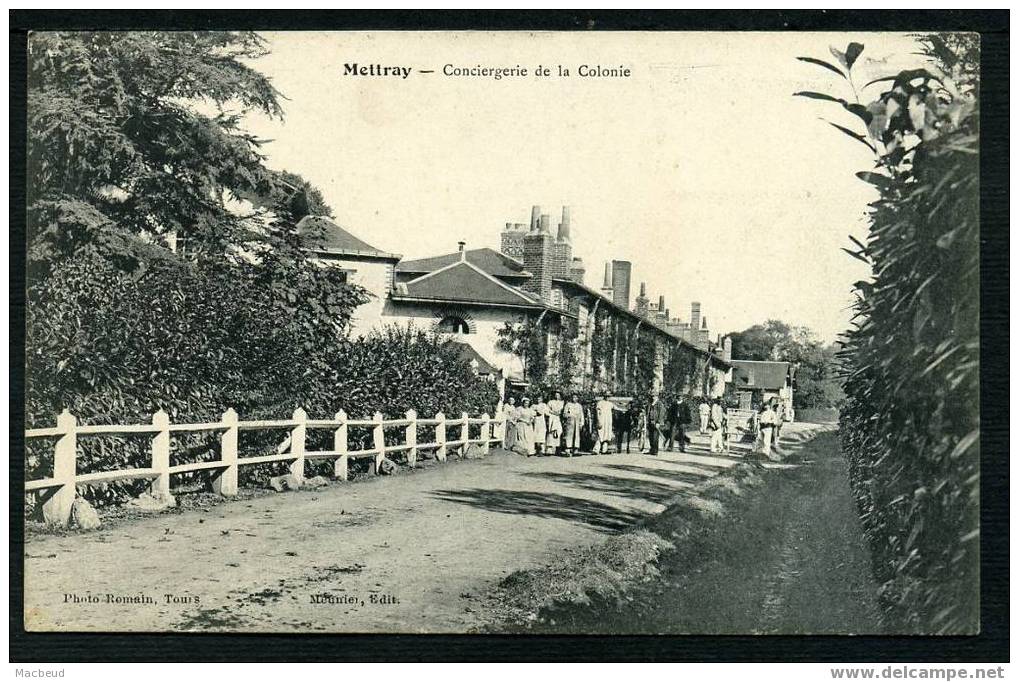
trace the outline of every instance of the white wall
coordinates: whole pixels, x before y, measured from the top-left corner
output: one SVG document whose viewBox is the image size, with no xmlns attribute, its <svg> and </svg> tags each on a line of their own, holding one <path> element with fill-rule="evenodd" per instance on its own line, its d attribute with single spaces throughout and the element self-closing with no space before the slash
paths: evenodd
<svg viewBox="0 0 1019 682">
<path fill-rule="evenodd" d="M 461 315 L 467 320 L 472 332 L 468 334 L 449 335 L 457 340 L 467 343 L 492 365 L 502 369 L 508 378 L 521 379 L 523 375 L 522 361 L 516 356 L 497 349 L 498 331 L 503 328 L 506 322 L 517 322 L 523 311 L 509 308 L 457 307 L 451 304 L 425 304 L 395 303 L 388 299 L 383 307 L 377 324 L 405 326 L 412 322 L 416 328 L 433 329 L 440 321 L 442 315 L 448 312 Z"/>
<path fill-rule="evenodd" d="M 331 267 L 337 267 L 348 271 L 348 282 L 363 287 L 371 294 L 370 300 L 353 311 L 351 318 L 351 336 L 360 336 L 379 326 L 392 284 L 393 269 L 394 265 L 391 261 L 359 259 L 340 256 L 329 256 L 331 257 L 315 259 L 318 263 Z"/>
</svg>

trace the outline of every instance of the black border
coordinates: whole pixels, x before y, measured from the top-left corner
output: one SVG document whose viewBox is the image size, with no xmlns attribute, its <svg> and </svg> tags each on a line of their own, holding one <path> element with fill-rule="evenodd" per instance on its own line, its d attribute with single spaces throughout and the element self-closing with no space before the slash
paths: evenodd
<svg viewBox="0 0 1019 682">
<path fill-rule="evenodd" d="M 241 661 L 327 662 L 332 661 L 731 661 L 1004 662 L 1009 660 L 1008 552 L 1009 548 L 1008 375 L 1008 10 L 815 11 L 588 11 L 584 10 L 526 11 L 257 11 L 52 11 L 10 11 L 10 326 L 10 593 L 10 661 L 15 662 L 179 661 L 198 662 Z M 709 30 L 970 31 L 982 33 L 981 240 L 982 429 L 981 522 L 981 634 L 973 637 L 615 636 L 135 634 L 60 634 L 26 633 L 23 628 L 23 466 L 23 442 L 24 266 L 26 39 L 29 30 L 84 29 L 207 29 L 227 28 L 260 30 L 357 29 L 423 30 Z"/>
</svg>

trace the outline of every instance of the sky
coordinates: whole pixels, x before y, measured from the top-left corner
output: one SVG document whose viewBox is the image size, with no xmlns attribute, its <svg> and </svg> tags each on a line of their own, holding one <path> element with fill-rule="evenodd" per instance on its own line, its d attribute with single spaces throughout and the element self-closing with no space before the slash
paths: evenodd
<svg viewBox="0 0 1019 682">
<path fill-rule="evenodd" d="M 248 115 L 246 129 L 264 139 L 268 166 L 299 173 L 321 190 L 338 223 L 377 248 L 415 258 L 455 251 L 460 239 L 470 248 L 498 247 L 505 222 L 529 222 L 531 205 L 541 205 L 557 225 L 563 204 L 571 207 L 574 255 L 584 258 L 588 285 L 599 289 L 606 260 L 621 259 L 633 262 L 632 296 L 644 280 L 653 301 L 663 294 L 673 316 L 688 319 L 691 301 L 699 301 L 713 334 L 740 330 L 772 318 L 808 327 L 829 342 L 849 325 L 852 282 L 868 277 L 868 267 L 840 250 L 866 235 L 865 212 L 877 194 L 853 174 L 873 167 L 872 152 L 824 122 L 863 127 L 837 105 L 791 95 L 798 90 L 814 90 L 853 100 L 850 84 L 823 68 L 795 60 L 804 55 L 834 61 L 828 46 L 844 49 L 852 39 L 866 46 L 853 74 L 857 85 L 920 63 L 912 38 L 897 34 L 777 33 L 297 32 L 264 34 L 271 54 L 251 62 L 283 94 L 284 120 Z M 446 66 L 526 67 L 531 72 L 524 79 L 444 76 Z M 409 78 L 344 75 L 347 64 L 412 67 Z M 579 77 L 577 67 L 583 65 L 630 69 L 631 77 Z M 538 65 L 552 68 L 551 77 L 533 76 Z M 880 93 L 872 86 L 860 96 L 865 103 Z M 558 77 L 558 64 L 570 70 L 570 77 Z"/>
</svg>

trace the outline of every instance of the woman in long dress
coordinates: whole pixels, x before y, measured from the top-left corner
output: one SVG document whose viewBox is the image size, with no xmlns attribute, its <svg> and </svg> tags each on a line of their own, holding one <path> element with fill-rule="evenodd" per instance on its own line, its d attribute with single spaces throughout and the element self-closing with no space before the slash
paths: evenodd
<svg viewBox="0 0 1019 682">
<path fill-rule="evenodd" d="M 604 455 L 612 444 L 612 413 L 616 408 L 609 399 L 608 395 L 603 395 L 595 407 L 595 414 L 598 420 L 598 434 L 596 439 L 595 450 Z"/>
<path fill-rule="evenodd" d="M 532 455 L 534 451 L 534 434 L 533 425 L 535 417 L 535 411 L 530 405 L 530 399 L 526 396 L 522 398 L 522 405 L 516 411 L 516 443 L 513 450 L 528 457 Z"/>
<path fill-rule="evenodd" d="M 506 400 L 506 404 L 503 411 L 504 420 L 504 438 L 503 447 L 507 450 L 513 450 L 516 440 L 516 413 L 515 398 L 510 395 Z"/>
<path fill-rule="evenodd" d="M 548 401 L 547 405 L 548 409 L 548 425 L 546 437 L 546 448 L 549 454 L 559 454 L 562 448 L 563 426 L 563 413 L 565 405 L 560 392 L 556 391 L 553 399 Z"/>
<path fill-rule="evenodd" d="M 576 394 L 573 394 L 563 410 L 564 420 L 564 448 L 570 458 L 580 446 L 581 440 L 581 430 L 585 423 L 584 411 L 582 406 L 579 402 Z"/>
<path fill-rule="evenodd" d="M 547 436 L 547 421 L 549 413 L 549 408 L 542 396 L 538 396 L 537 402 L 533 407 L 535 414 L 533 425 L 534 448 L 536 455 L 542 456 Z"/>
</svg>

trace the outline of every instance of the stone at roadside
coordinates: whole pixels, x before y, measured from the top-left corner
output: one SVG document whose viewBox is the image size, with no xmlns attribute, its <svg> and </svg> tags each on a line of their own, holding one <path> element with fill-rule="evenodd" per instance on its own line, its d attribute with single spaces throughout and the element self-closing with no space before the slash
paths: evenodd
<svg viewBox="0 0 1019 682">
<path fill-rule="evenodd" d="M 396 473 L 397 469 L 397 465 L 390 460 L 385 458 L 383 458 L 378 468 L 378 475 L 391 475 Z"/>
<path fill-rule="evenodd" d="M 306 479 L 303 485 L 307 488 L 320 488 L 328 485 L 328 481 L 325 477 L 321 476 L 315 476 L 310 478 Z"/>
<path fill-rule="evenodd" d="M 98 513 L 92 505 L 83 498 L 78 497 L 74 500 L 71 510 L 71 525 L 82 530 L 91 530 L 99 528 L 101 524 L 100 518 Z"/>
<path fill-rule="evenodd" d="M 173 495 L 160 493 L 152 494 L 143 492 L 140 496 L 129 501 L 125 505 L 126 507 L 143 511 L 159 511 L 176 506 L 176 500 Z"/>
<path fill-rule="evenodd" d="M 291 474 L 286 474 L 288 475 L 277 476 L 270 478 L 268 484 L 270 488 L 277 492 L 281 492 L 289 490 L 298 490 L 302 487 L 302 483 L 297 478 Z"/>
<path fill-rule="evenodd" d="M 464 455 L 464 459 L 475 459 L 482 458 L 484 454 L 480 446 L 476 444 L 470 444 L 466 449 Z"/>
</svg>

